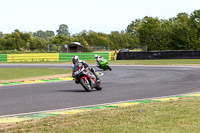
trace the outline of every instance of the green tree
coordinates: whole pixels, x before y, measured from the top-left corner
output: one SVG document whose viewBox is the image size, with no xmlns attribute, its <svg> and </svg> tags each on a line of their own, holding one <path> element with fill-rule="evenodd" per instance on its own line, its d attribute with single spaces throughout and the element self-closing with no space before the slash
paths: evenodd
<svg viewBox="0 0 200 133">
<path fill-rule="evenodd" d="M 57 35 L 59 35 L 70 36 L 70 34 L 68 30 L 68 26 L 66 24 L 61 24 L 59 27 L 58 31 L 57 29 Z"/>
<path fill-rule="evenodd" d="M 161 36 L 160 32 L 161 30 L 161 22 L 157 19 L 159 18 L 147 17 L 147 16 L 143 18 L 141 23 L 138 29 L 137 30 L 140 43 L 141 46 L 148 46 L 148 50 L 156 50 L 160 42 Z"/>
<path fill-rule="evenodd" d="M 190 15 L 189 22 L 190 27 L 193 32 L 193 34 L 196 34 L 196 38 L 194 38 L 195 42 L 193 42 L 195 46 L 193 46 L 197 49 L 200 49 L 200 10 L 196 10 Z"/>
<path fill-rule="evenodd" d="M 43 38 L 37 38 L 31 37 L 29 41 L 29 49 L 32 51 L 41 51 L 45 50 L 46 51 L 47 50 L 47 46 L 48 42 Z"/>
<path fill-rule="evenodd" d="M 4 37 L 3 36 L 3 32 L 0 32 L 0 38 Z"/>
<path fill-rule="evenodd" d="M 78 42 L 85 47 L 88 47 L 89 46 L 87 42 L 84 37 L 85 36 L 79 35 L 71 37 L 73 43 L 74 42 Z"/>
<path fill-rule="evenodd" d="M 53 37 L 50 43 L 53 44 L 70 44 L 72 42 L 72 38 L 71 38 L 67 36 L 62 35 L 58 35 L 58 36 Z"/>
<path fill-rule="evenodd" d="M 198 49 L 195 47 L 196 43 L 195 45 L 197 38 L 197 30 L 191 28 L 191 27 L 189 23 L 189 19 L 190 21 L 189 15 L 186 13 L 179 13 L 175 19 L 174 18 L 173 34 L 172 38 L 173 42 L 171 48 L 175 50 L 183 50 L 194 49 Z"/>
<path fill-rule="evenodd" d="M 159 35 L 158 38 L 159 36 L 158 40 L 159 40 L 157 45 L 156 50 L 169 50 L 172 43 L 172 30 L 173 26 L 171 21 L 167 20 L 161 20 L 161 26 L 158 30 Z"/>
<path fill-rule="evenodd" d="M 112 31 L 110 35 L 109 36 L 110 40 L 111 40 L 113 45 L 112 45 L 111 49 L 115 50 L 118 49 L 125 48 L 130 49 L 134 49 L 137 45 L 138 47 L 138 39 L 132 34 L 122 32 L 120 33 L 117 31 Z"/>
<path fill-rule="evenodd" d="M 33 34 L 34 37 L 40 37 L 46 39 L 47 35 L 46 37 L 46 32 L 42 31 L 43 30 L 39 30 L 34 33 Z"/>
<path fill-rule="evenodd" d="M 129 33 L 135 35 L 137 34 L 137 30 L 140 26 L 142 22 L 142 20 L 138 19 L 134 20 L 136 21 L 132 21 L 132 23 L 128 25 L 126 29 L 125 28 L 126 33 Z"/>
<path fill-rule="evenodd" d="M 5 49 L 4 48 L 2 44 L 2 38 L 0 38 L 0 49 L 1 51 Z"/>
<path fill-rule="evenodd" d="M 55 36 L 55 33 L 53 31 L 47 30 L 46 32 L 46 36 L 50 38 Z"/>
<path fill-rule="evenodd" d="M 3 46 L 5 50 L 15 50 L 15 49 L 19 51 L 26 50 L 29 48 L 29 44 L 30 34 L 28 33 L 23 33 L 18 30 L 14 30 L 16 31 L 12 32 L 12 34 L 8 34 L 4 35 L 2 42 L 2 46 Z"/>
<path fill-rule="evenodd" d="M 55 34 L 53 31 L 47 30 L 46 32 L 41 30 L 39 30 L 31 34 L 33 37 L 38 38 L 42 38 L 46 40 L 46 41 L 50 41 L 52 38 L 53 36 L 54 38 Z"/>
<path fill-rule="evenodd" d="M 107 35 L 103 33 L 97 33 L 93 31 L 89 31 L 88 35 L 84 35 L 84 37 L 90 47 L 93 46 L 93 47 L 96 46 L 102 46 L 109 47 L 113 44 L 110 43 L 112 43 L 109 39 L 108 35 Z"/>
</svg>

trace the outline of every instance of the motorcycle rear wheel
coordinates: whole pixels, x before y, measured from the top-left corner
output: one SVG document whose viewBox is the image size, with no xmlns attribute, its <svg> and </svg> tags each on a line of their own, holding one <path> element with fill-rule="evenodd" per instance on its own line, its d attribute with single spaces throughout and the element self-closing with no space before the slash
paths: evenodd
<svg viewBox="0 0 200 133">
<path fill-rule="evenodd" d="M 92 88 L 91 87 L 89 81 L 84 79 L 85 78 L 81 78 L 80 81 L 80 82 L 84 89 L 88 92 L 90 92 Z"/>
</svg>

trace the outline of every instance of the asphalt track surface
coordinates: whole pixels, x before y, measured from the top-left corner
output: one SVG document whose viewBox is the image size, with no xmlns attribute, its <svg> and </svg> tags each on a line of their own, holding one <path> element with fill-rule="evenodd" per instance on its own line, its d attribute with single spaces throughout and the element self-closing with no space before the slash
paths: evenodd
<svg viewBox="0 0 200 133">
<path fill-rule="evenodd" d="M 144 66 L 111 66 L 114 71 L 102 71 L 97 68 L 93 66 L 96 70 L 104 73 L 105 74 L 101 77 L 103 89 L 100 91 L 85 92 L 81 85 L 73 83 L 75 81 L 68 81 L 45 83 L 30 84 L 7 86 L 0 86 L 0 116 L 7 115 L 33 112 L 66 108 L 82 106 L 100 104 L 122 101 L 142 99 L 158 97 L 189 93 L 196 92 L 200 92 L 200 66 Z M 0 68 L 43 68 L 62 68 L 71 69 L 70 65 L 60 64 L 0 64 Z"/>
</svg>

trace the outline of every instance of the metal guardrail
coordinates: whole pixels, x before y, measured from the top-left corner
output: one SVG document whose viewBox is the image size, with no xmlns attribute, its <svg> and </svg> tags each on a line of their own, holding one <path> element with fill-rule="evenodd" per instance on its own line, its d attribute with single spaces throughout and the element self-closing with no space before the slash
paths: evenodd
<svg viewBox="0 0 200 133">
<path fill-rule="evenodd" d="M 117 59 L 120 60 L 131 60 L 148 59 L 200 59 L 200 50 L 166 50 L 164 51 L 156 51 L 140 52 L 119 52 L 117 56 Z"/>
</svg>

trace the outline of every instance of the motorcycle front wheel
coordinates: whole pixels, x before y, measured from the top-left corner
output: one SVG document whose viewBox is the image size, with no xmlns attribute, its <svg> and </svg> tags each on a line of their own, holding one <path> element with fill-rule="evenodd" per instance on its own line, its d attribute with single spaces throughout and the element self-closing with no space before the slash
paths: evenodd
<svg viewBox="0 0 200 133">
<path fill-rule="evenodd" d="M 81 78 L 80 81 L 80 82 L 84 89 L 88 92 L 92 91 L 90 90 L 92 89 L 88 80 L 85 80 L 85 78 Z"/>
<path fill-rule="evenodd" d="M 100 82 L 96 84 L 98 85 L 94 88 L 97 90 L 102 90 L 101 82 Z"/>
<path fill-rule="evenodd" d="M 110 66 L 109 65 L 108 68 L 111 72 L 112 70 Z"/>
<path fill-rule="evenodd" d="M 95 87 L 96 90 L 102 90 L 102 88 L 99 84 L 99 86 Z"/>
</svg>

